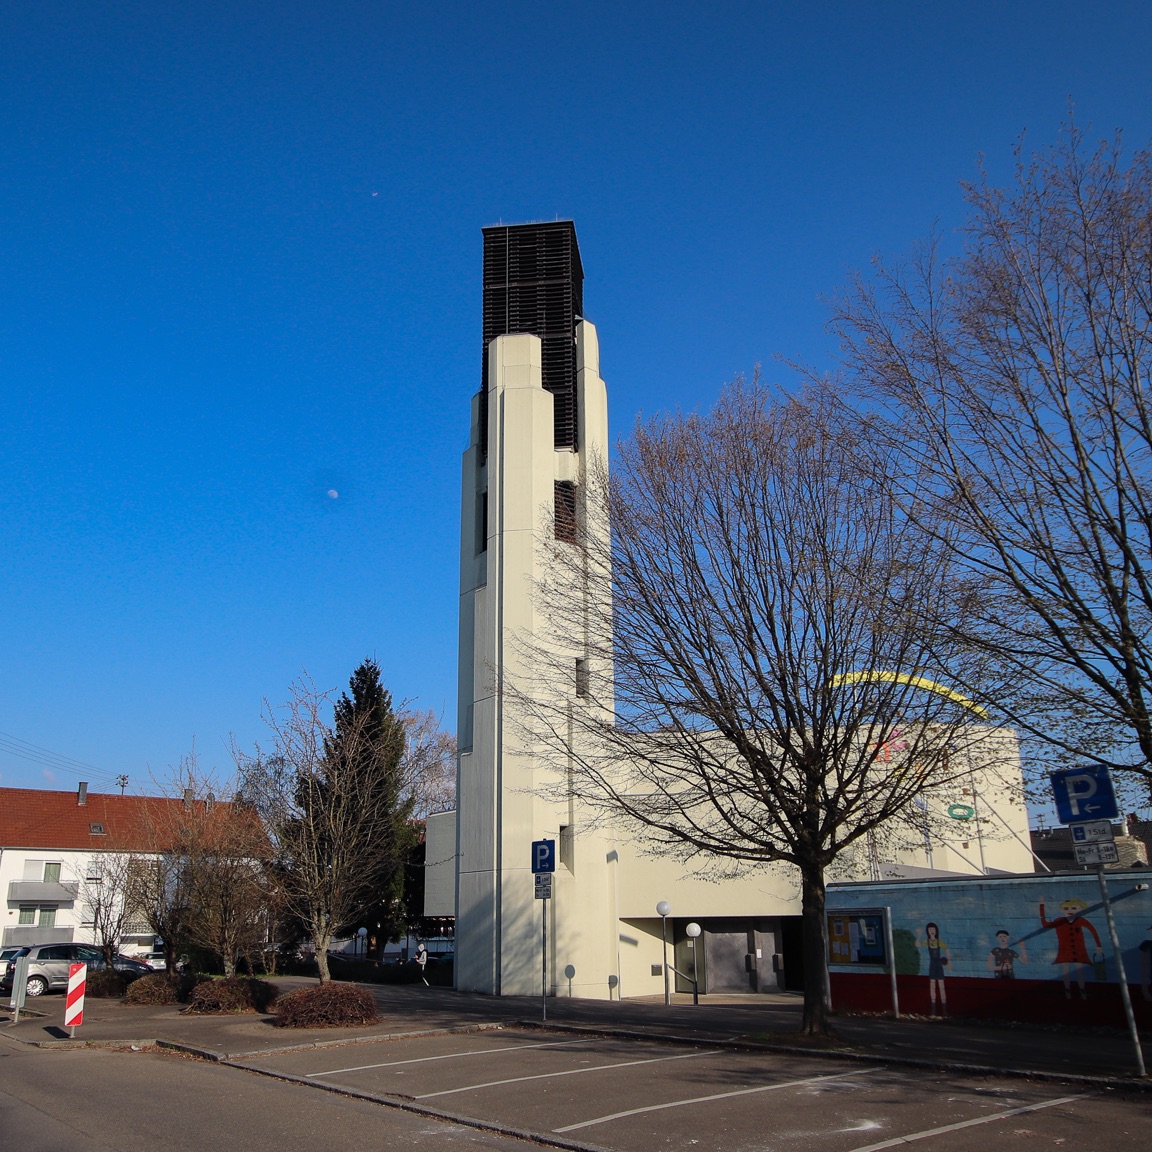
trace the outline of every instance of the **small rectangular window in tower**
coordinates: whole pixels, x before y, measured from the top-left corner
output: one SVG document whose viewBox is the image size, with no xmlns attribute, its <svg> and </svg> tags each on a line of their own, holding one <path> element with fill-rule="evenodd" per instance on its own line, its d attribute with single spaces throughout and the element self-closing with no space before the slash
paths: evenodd
<svg viewBox="0 0 1152 1152">
<path fill-rule="evenodd" d="M 574 872 L 575 854 L 575 827 L 570 825 L 562 825 L 559 830 L 559 851 L 560 863 L 570 871 Z"/>
<path fill-rule="evenodd" d="M 569 543 L 576 543 L 576 497 L 575 484 L 571 481 L 556 481 L 554 487 L 554 535 L 557 540 Z"/>
<path fill-rule="evenodd" d="M 476 552 L 478 556 L 487 550 L 488 522 L 488 493 L 485 491 L 478 494 L 477 499 L 475 523 L 476 527 Z"/>
<path fill-rule="evenodd" d="M 575 687 L 577 697 L 587 697 L 589 689 L 589 675 L 588 662 L 586 658 L 576 658 L 575 663 Z"/>
</svg>

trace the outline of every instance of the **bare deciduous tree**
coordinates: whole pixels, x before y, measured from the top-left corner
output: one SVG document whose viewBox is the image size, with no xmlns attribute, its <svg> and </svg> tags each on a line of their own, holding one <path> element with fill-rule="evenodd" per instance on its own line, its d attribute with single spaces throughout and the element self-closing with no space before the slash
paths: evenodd
<svg viewBox="0 0 1152 1152">
<path fill-rule="evenodd" d="M 270 895 L 266 869 L 269 853 L 269 844 L 255 809 L 244 803 L 218 803 L 208 800 L 192 806 L 189 819 L 182 824 L 183 837 L 177 850 L 188 870 L 184 880 L 189 901 L 188 929 L 192 940 L 220 956 L 226 977 L 235 975 L 239 958 L 259 949 L 268 931 Z"/>
<path fill-rule="evenodd" d="M 89 861 L 79 895 L 85 919 L 91 923 L 94 943 L 102 950 L 105 964 L 111 967 L 114 958 L 119 952 L 126 929 L 135 912 L 134 902 L 135 890 L 134 880 L 136 860 L 132 853 L 125 851 L 106 851 L 94 855 Z"/>
<path fill-rule="evenodd" d="M 877 265 L 875 278 L 859 280 L 840 302 L 836 320 L 851 374 L 891 410 L 889 438 L 919 477 L 933 476 L 931 496 L 920 490 L 904 505 L 930 527 L 945 522 L 959 557 L 986 586 L 965 640 L 1006 663 L 1013 685 L 998 701 L 1014 721 L 1066 756 L 1087 757 L 1134 774 L 1152 788 L 1152 219 L 1152 156 L 1145 150 L 1125 161 L 1119 139 L 1088 148 L 1080 131 L 1069 127 L 1060 145 L 1031 159 L 1018 150 L 1015 180 L 1007 189 L 994 188 L 986 176 L 965 189 L 971 211 L 962 256 L 942 262 L 933 244 L 902 265 Z"/>
<path fill-rule="evenodd" d="M 321 982 L 330 979 L 326 952 L 337 933 L 350 927 L 365 910 L 386 900 L 402 878 L 402 867 L 415 836 L 409 819 L 414 799 L 405 777 L 405 722 L 392 708 L 390 695 L 379 684 L 379 668 L 368 660 L 351 677 L 352 698 L 345 695 L 335 703 L 334 724 L 326 720 L 334 701 L 307 681 L 296 683 L 288 703 L 279 711 L 267 710 L 266 719 L 273 734 L 272 750 L 237 754 L 242 793 L 259 809 L 274 846 L 277 875 L 287 911 L 303 925 L 314 946 Z"/>
<path fill-rule="evenodd" d="M 412 817 L 422 820 L 432 813 L 445 811 L 454 807 L 457 745 L 454 735 L 442 730 L 440 717 L 433 710 L 411 711 L 402 706 L 400 714 L 405 727 L 405 744 L 402 767 L 406 796 L 412 799 Z"/>
<path fill-rule="evenodd" d="M 183 760 L 162 788 L 168 794 L 143 807 L 141 838 L 149 850 L 133 859 L 129 880 L 129 903 L 163 941 L 168 973 L 175 975 L 181 954 L 193 944 L 219 955 L 226 975 L 235 975 L 238 958 L 263 948 L 276 915 L 276 888 L 268 866 L 270 846 L 254 807 L 241 803 L 216 801 L 217 782 L 200 771 L 194 752 Z"/>
<path fill-rule="evenodd" d="M 962 672 L 975 681 L 980 668 L 937 627 L 942 603 L 962 613 L 966 602 L 950 550 L 900 514 L 885 464 L 868 453 L 869 421 L 848 420 L 826 389 L 793 400 L 738 380 L 708 415 L 673 415 L 640 422 L 620 450 L 612 478 L 590 475 L 584 488 L 587 525 L 575 545 L 557 542 L 549 577 L 538 590 L 541 639 L 530 641 L 534 681 L 513 686 L 529 739 L 554 761 L 580 799 L 610 819 L 641 824 L 644 838 L 707 869 L 787 864 L 797 868 L 802 885 L 806 1032 L 826 1031 L 825 873 L 839 858 L 908 813 L 919 793 L 963 774 L 975 747 L 991 735 L 957 694 L 935 689 Z"/>
</svg>

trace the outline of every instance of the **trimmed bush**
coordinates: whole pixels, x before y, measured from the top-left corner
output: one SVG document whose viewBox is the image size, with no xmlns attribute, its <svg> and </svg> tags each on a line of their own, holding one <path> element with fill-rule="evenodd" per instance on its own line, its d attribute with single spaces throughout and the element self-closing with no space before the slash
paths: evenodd
<svg viewBox="0 0 1152 1152">
<path fill-rule="evenodd" d="M 216 1014 L 254 1012 L 265 1013 L 277 999 L 278 989 L 268 982 L 248 977 L 233 977 L 221 979 L 209 979 L 199 983 L 192 989 L 185 1012 L 192 1013 Z"/>
<path fill-rule="evenodd" d="M 375 999 L 370 990 L 353 984 L 329 982 L 321 985 L 298 989 L 280 998 L 277 1003 L 275 1025 L 283 1027 L 329 1027 L 369 1025 L 378 1019 Z"/>
<path fill-rule="evenodd" d="M 100 998 L 121 998 L 131 982 L 131 977 L 115 969 L 103 968 L 90 969 L 87 974 L 85 993 L 87 997 Z"/>
<path fill-rule="evenodd" d="M 182 973 L 155 972 L 141 977 L 132 983 L 125 994 L 125 1002 L 131 1004 L 167 1005 L 187 1002 L 193 988 L 207 978 L 202 976 Z"/>
</svg>

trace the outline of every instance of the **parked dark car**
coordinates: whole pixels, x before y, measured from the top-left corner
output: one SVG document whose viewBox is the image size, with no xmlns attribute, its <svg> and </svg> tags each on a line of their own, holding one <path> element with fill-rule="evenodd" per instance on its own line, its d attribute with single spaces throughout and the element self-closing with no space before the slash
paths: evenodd
<svg viewBox="0 0 1152 1152">
<path fill-rule="evenodd" d="M 28 997 L 37 997 L 49 991 L 63 991 L 67 989 L 70 965 L 83 962 L 93 969 L 103 968 L 105 964 L 102 951 L 93 945 L 70 943 L 36 945 L 20 948 L 8 963 L 7 970 L 0 977 L 0 995 L 11 995 L 16 958 L 27 953 L 29 957 L 27 991 Z M 112 966 L 133 979 L 153 971 L 152 966 L 125 956 L 117 955 Z"/>
</svg>

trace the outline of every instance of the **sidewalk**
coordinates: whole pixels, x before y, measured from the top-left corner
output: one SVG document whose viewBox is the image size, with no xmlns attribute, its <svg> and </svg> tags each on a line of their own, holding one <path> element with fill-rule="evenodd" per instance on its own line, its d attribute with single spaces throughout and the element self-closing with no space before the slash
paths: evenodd
<svg viewBox="0 0 1152 1152">
<path fill-rule="evenodd" d="M 798 1045 L 794 1035 L 801 1018 L 800 997 L 789 995 L 709 996 L 694 1007 L 690 996 L 676 995 L 668 1008 L 661 997 L 615 1002 L 550 998 L 547 1004 L 548 1025 L 702 1041 L 762 1044 L 832 1058 L 867 1059 L 922 1066 L 1097 1081 L 1129 1086 L 1135 1082 L 1135 1062 L 1130 1040 L 1125 1033 L 1108 1030 L 1064 1030 L 932 1020 L 837 1016 L 832 1023 L 840 1043 L 827 1047 Z M 39 1045 L 164 1043 L 231 1058 L 308 1045 L 374 1041 L 421 1032 L 543 1022 L 540 998 L 495 998 L 418 985 L 389 986 L 371 985 L 382 1019 L 369 1029 L 278 1029 L 261 1016 L 190 1016 L 170 1007 L 125 1005 L 113 1000 L 88 999 L 76 1042 L 69 1042 L 63 1024 L 64 997 L 46 996 L 29 1005 L 44 1016 L 24 1017 L 13 1027 L 7 1006 L 0 1008 L 0 1035 Z M 285 989 L 314 983 L 306 978 L 281 978 L 274 981 Z M 1152 1045 L 1145 1037 L 1145 1060 L 1152 1065 Z"/>
</svg>

